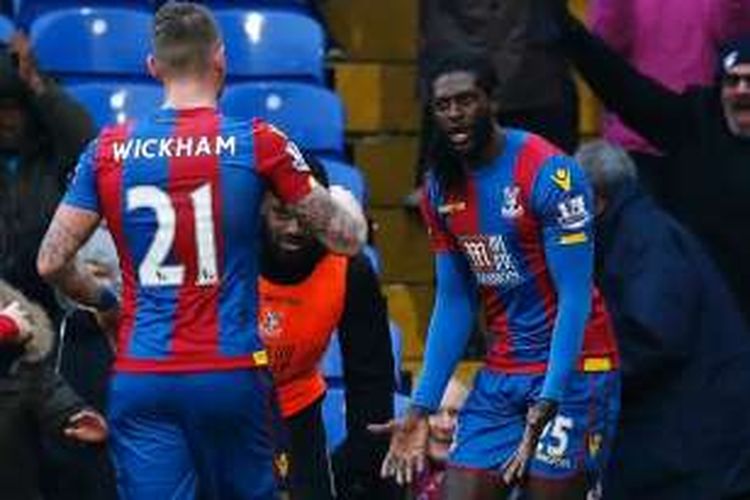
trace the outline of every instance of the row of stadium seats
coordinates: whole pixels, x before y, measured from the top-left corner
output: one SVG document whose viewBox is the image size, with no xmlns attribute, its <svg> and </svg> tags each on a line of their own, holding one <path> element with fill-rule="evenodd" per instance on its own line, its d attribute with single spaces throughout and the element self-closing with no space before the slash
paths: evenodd
<svg viewBox="0 0 750 500">
<path fill-rule="evenodd" d="M 345 114 L 341 99 L 333 92 L 326 88 L 301 82 L 287 81 L 259 81 L 232 84 L 227 87 L 221 100 L 221 108 L 226 115 L 246 119 L 260 117 L 284 130 L 296 143 L 318 156 L 326 168 L 332 183 L 346 186 L 363 205 L 367 206 L 367 192 L 363 175 L 359 170 L 346 162 L 344 140 Z M 146 115 L 161 105 L 163 100 L 161 87 L 155 83 L 109 82 L 91 82 L 66 85 L 67 89 L 88 111 L 98 129 L 107 124 L 120 123 Z"/>
<path fill-rule="evenodd" d="M 277 125 L 303 147 L 323 156 L 342 159 L 344 155 L 344 108 L 339 96 L 327 88 L 294 81 L 254 81 L 228 85 L 221 99 L 222 108 L 227 115 L 248 119 L 257 116 Z M 162 88 L 154 83 L 135 83 L 91 82 L 67 85 L 68 91 L 86 107 L 98 128 L 106 124 L 122 123 L 131 118 L 147 114 L 162 104 Z"/>
<path fill-rule="evenodd" d="M 30 40 L 39 65 L 46 72 L 66 82 L 109 79 L 143 81 L 148 79 L 145 62 L 150 51 L 149 40 L 153 15 L 147 12 L 120 8 L 73 8 L 56 10 L 42 15 L 33 22 L 30 29 Z M 216 10 L 216 17 L 223 32 L 228 62 L 228 77 L 232 80 L 263 79 L 296 79 L 320 84 L 324 83 L 324 31 L 317 21 L 303 13 L 271 9 L 246 10 L 236 9 Z M 13 25 L 5 19 L 0 21 L 0 38 L 7 40 L 13 30 Z"/>
<path fill-rule="evenodd" d="M 89 0 L 82 2 L 78 0 L 1 0 L 0 5 L 0 13 L 14 19 L 19 26 L 28 27 L 38 16 L 53 10 L 69 7 L 123 7 L 152 12 L 166 1 L 164 0 Z M 254 8 L 258 7 L 271 8 L 277 8 L 307 12 L 309 8 L 309 0 L 206 0 L 198 2 L 213 8 Z"/>
</svg>

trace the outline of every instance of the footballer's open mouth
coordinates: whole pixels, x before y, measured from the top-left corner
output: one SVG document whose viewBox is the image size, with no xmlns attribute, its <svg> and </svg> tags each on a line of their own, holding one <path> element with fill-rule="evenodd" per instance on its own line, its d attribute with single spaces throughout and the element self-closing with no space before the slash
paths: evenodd
<svg viewBox="0 0 750 500">
<path fill-rule="evenodd" d="M 472 135 L 470 129 L 461 127 L 451 129 L 447 132 L 447 136 L 452 146 L 457 150 L 462 152 L 467 150 L 471 147 L 472 141 Z"/>
</svg>

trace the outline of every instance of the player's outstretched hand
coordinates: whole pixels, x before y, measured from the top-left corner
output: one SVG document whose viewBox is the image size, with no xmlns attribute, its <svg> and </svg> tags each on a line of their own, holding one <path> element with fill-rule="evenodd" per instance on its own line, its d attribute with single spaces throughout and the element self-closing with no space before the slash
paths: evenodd
<svg viewBox="0 0 750 500">
<path fill-rule="evenodd" d="M 418 474 L 424 470 L 428 436 L 429 429 L 427 417 L 416 412 L 408 412 L 404 419 L 392 420 L 385 424 L 372 424 L 367 426 L 369 431 L 378 434 L 390 434 L 391 438 L 389 450 L 383 462 L 381 469 L 381 478 L 394 477 L 399 485 L 408 484 L 412 482 Z"/>
<path fill-rule="evenodd" d="M 64 434 L 68 437 L 75 440 L 87 443 L 97 443 L 102 442 L 107 438 L 108 432 L 108 427 L 103 416 L 97 412 L 91 409 L 84 409 L 75 414 L 68 420 L 68 424 L 64 430 Z"/>
<path fill-rule="evenodd" d="M 557 403 L 552 400 L 541 399 L 530 407 L 527 413 L 526 424 L 522 438 L 515 452 L 506 462 L 503 466 L 503 478 L 506 484 L 513 484 L 521 481 L 525 476 L 529 461 L 532 459 L 536 451 L 538 443 L 546 425 L 555 415 L 557 411 Z"/>
</svg>

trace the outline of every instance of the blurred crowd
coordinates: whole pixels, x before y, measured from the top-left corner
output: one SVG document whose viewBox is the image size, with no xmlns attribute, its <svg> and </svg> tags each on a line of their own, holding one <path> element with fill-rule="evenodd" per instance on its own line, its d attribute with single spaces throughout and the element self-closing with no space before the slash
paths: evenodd
<svg viewBox="0 0 750 500">
<path fill-rule="evenodd" d="M 620 349 L 623 378 L 621 412 L 610 468 L 602 488 L 606 499 L 750 499 L 750 365 L 750 232 L 750 0 L 589 0 L 586 24 L 569 13 L 561 0 L 421 1 L 420 64 L 425 79 L 435 54 L 457 48 L 483 51 L 491 59 L 499 84 L 493 98 L 498 123 L 538 133 L 575 157 L 590 179 L 596 198 L 596 281 L 605 297 Z M 100 499 L 115 498 L 114 475 L 106 450 L 106 380 L 113 354 L 113 341 L 102 332 L 101 317 L 61 297 L 40 279 L 35 264 L 38 247 L 80 153 L 96 132 L 85 109 L 66 94 L 64 88 L 37 68 L 28 40 L 19 32 L 0 52 L 0 493 L 1 498 Z M 302 400 L 293 400 L 286 415 L 285 453 L 316 464 L 320 458 L 302 456 L 311 450 L 325 456 L 326 469 L 310 478 L 278 463 L 297 498 L 439 498 L 440 484 L 466 388 L 452 379 L 437 414 L 430 417 L 429 465 L 409 491 L 398 489 L 377 477 L 387 442 L 366 432 L 366 425 L 392 418 L 400 360 L 394 358 L 387 313 L 376 272 L 362 256 L 335 263 L 306 237 L 278 200 L 267 201 L 262 267 L 268 293 L 314 294 L 316 289 L 292 289 L 322 266 L 341 281 L 339 302 L 316 304 L 320 311 L 338 306 L 339 314 L 317 326 L 337 334 L 343 360 L 347 437 L 333 448 L 325 442 L 325 382 L 311 365 Z M 101 279 L 119 288 L 117 252 L 103 227 L 78 257 Z M 579 137 L 579 101 L 573 74 L 580 74 L 604 105 L 600 138 Z M 417 186 L 429 165 L 428 146 L 436 133 L 425 97 Z M 261 313 L 261 327 L 272 344 L 279 317 Z M 318 362 L 327 345 L 311 345 L 309 356 Z M 271 358 L 286 363 L 282 345 Z"/>
</svg>

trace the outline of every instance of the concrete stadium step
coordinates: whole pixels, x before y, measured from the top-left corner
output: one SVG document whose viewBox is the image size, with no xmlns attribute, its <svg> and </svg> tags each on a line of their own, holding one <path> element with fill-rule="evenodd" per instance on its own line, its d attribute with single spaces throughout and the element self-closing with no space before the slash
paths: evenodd
<svg viewBox="0 0 750 500">
<path fill-rule="evenodd" d="M 362 169 L 368 181 L 370 205 L 374 207 L 389 207 L 393 208 L 401 206 L 404 198 L 413 191 L 416 166 L 418 157 L 419 139 L 417 135 L 378 135 L 359 139 L 352 141 L 354 158 L 354 162 Z"/>
<path fill-rule="evenodd" d="M 416 67 L 412 64 L 354 63 L 336 63 L 334 67 L 334 79 L 335 89 L 344 101 L 347 111 L 347 133 L 359 134 L 416 132 L 419 127 L 420 112 L 418 99 L 416 93 Z"/>
<path fill-rule="evenodd" d="M 426 331 L 433 302 L 433 286 L 426 285 L 386 284 L 383 288 L 383 292 L 388 301 L 389 315 L 401 328 L 403 335 L 403 359 L 410 360 L 422 358 L 424 347 L 424 335 Z"/>
<path fill-rule="evenodd" d="M 433 279 L 432 257 L 430 252 L 426 230 L 423 226 L 420 215 L 414 211 L 408 211 L 402 208 L 373 208 L 368 212 L 378 226 L 375 235 L 375 243 L 381 253 L 383 264 L 383 281 L 387 283 L 402 283 L 431 284 Z"/>
<path fill-rule="evenodd" d="M 576 84 L 579 96 L 579 135 L 583 138 L 587 138 L 599 135 L 600 131 L 601 109 L 601 104 L 588 85 L 576 74 Z"/>
<path fill-rule="evenodd" d="M 366 61 L 410 61 L 416 59 L 418 34 L 418 0 L 327 0 L 321 4 L 332 36 L 343 48 L 348 59 Z"/>
</svg>

